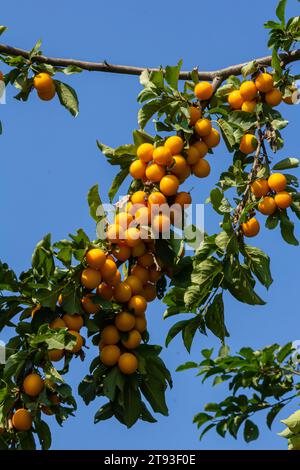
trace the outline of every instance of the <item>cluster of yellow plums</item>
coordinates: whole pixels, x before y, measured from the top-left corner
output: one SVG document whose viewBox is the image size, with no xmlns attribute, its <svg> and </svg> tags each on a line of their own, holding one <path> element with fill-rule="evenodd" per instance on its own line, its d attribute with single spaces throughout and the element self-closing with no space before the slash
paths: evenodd
<svg viewBox="0 0 300 470">
<path fill-rule="evenodd" d="M 278 106 L 282 101 L 282 94 L 280 90 L 274 86 L 274 80 L 272 75 L 268 73 L 260 73 L 255 80 L 249 80 L 242 82 L 240 88 L 231 92 L 228 96 L 228 102 L 232 110 L 240 110 L 251 113 L 255 112 L 257 103 L 260 102 L 264 102 L 272 107 Z"/>
<path fill-rule="evenodd" d="M 286 209 L 292 205 L 292 197 L 290 193 L 285 190 L 287 185 L 287 180 L 285 175 L 281 173 L 272 173 L 268 179 L 261 178 L 254 181 L 251 186 L 251 191 L 256 200 L 259 200 L 257 207 L 260 213 L 267 216 L 273 215 L 277 210 Z M 245 236 L 250 237 L 256 236 L 260 230 L 260 225 L 258 221 L 255 217 L 251 217 L 250 219 L 242 224 L 242 230 Z"/>
<path fill-rule="evenodd" d="M 61 316 L 59 316 L 52 321 L 49 326 L 53 329 L 67 328 L 68 332 L 74 336 L 76 340 L 76 344 L 75 344 L 70 352 L 74 354 L 78 353 L 82 349 L 84 342 L 83 338 L 79 332 L 84 325 L 84 321 L 82 315 L 76 314 L 71 315 L 66 313 Z M 48 351 L 48 355 L 49 359 L 53 362 L 59 362 L 64 356 L 66 352 L 62 349 L 53 349 Z M 35 313 L 41 309 L 41 305 L 39 303 L 32 311 L 32 317 L 34 317 Z M 61 306 L 62 302 L 62 295 L 60 294 L 58 298 L 58 302 Z"/>
<path fill-rule="evenodd" d="M 23 381 L 22 386 L 19 392 L 24 393 L 34 401 L 46 387 L 47 393 L 47 398 L 54 407 L 60 405 L 60 397 L 55 391 L 55 384 L 51 381 L 47 379 L 43 380 L 37 372 L 32 372 L 25 377 Z M 32 414 L 30 410 L 24 407 L 20 406 L 14 412 L 12 416 L 12 425 L 14 430 L 23 432 L 31 430 L 33 419 Z M 53 415 L 54 413 L 50 407 L 42 404 L 40 407 L 44 414 L 49 415 Z M 0 432 L 4 432 L 4 428 L 0 428 Z"/>
<path fill-rule="evenodd" d="M 87 266 L 81 273 L 81 283 L 89 292 L 82 300 L 83 309 L 88 313 L 96 313 L 100 311 L 100 306 L 94 303 L 92 297 L 98 294 L 103 300 L 112 301 L 120 304 L 120 309 L 113 318 L 109 319 L 101 332 L 101 340 L 99 345 L 101 362 L 106 366 L 111 367 L 117 364 L 124 374 L 132 374 L 137 370 L 138 362 L 134 351 L 142 341 L 142 336 L 147 327 L 145 315 L 147 304 L 156 298 L 156 283 L 163 274 L 165 268 L 159 259 L 155 259 L 153 241 L 147 242 L 135 237 L 139 230 L 135 227 L 127 229 L 127 239 L 120 239 L 116 233 L 112 239 L 112 233 L 113 227 L 119 235 L 121 228 L 125 229 L 132 219 L 131 213 L 123 211 L 116 214 L 115 223 L 109 226 L 107 231 L 108 253 L 104 252 L 101 248 L 91 248 L 86 255 L 86 262 Z M 131 258 L 129 273 L 123 281 L 118 265 Z M 127 205 L 127 209 L 133 207 L 132 203 Z M 95 293 L 91 292 L 95 289 Z"/>
</svg>

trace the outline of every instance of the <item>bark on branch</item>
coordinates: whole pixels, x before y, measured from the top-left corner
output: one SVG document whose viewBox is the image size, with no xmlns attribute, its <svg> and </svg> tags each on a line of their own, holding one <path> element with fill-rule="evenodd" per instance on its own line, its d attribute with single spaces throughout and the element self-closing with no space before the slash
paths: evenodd
<svg viewBox="0 0 300 470">
<path fill-rule="evenodd" d="M 123 65 L 116 65 L 110 64 L 105 61 L 101 62 L 94 62 L 71 59 L 49 57 L 42 55 L 37 55 L 30 60 L 35 63 L 43 63 L 58 67 L 76 66 L 84 70 L 132 75 L 139 75 L 146 69 L 150 71 L 157 71 L 157 68 L 139 67 Z M 250 59 L 248 62 L 234 65 L 218 70 L 205 72 L 199 71 L 198 74 L 200 80 L 205 80 L 212 81 L 217 78 L 224 80 L 231 75 L 240 75 L 242 67 L 254 59 Z M 8 45 L 0 44 L 0 54 L 12 56 L 21 56 L 29 60 L 29 51 L 13 47 Z M 300 60 L 300 49 L 297 49 L 288 53 L 284 53 L 280 54 L 282 65 L 285 65 L 292 62 Z M 270 66 L 272 59 L 271 55 L 255 59 L 259 66 Z M 191 79 L 191 71 L 180 71 L 180 80 L 187 80 Z"/>
</svg>

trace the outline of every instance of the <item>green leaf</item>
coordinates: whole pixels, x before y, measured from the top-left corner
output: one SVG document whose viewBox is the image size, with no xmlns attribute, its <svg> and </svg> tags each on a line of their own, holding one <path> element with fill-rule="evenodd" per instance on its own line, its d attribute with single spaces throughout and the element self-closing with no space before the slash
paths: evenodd
<svg viewBox="0 0 300 470">
<path fill-rule="evenodd" d="M 208 295 L 211 290 L 213 286 L 214 278 L 221 272 L 223 267 L 220 261 L 213 257 L 208 258 L 201 262 L 198 262 L 196 254 L 195 258 L 193 270 L 191 275 L 191 279 L 192 283 L 190 285 L 186 290 L 184 294 L 184 300 L 186 305 L 188 309 L 193 309 L 200 305 L 201 305 L 203 299 Z"/>
<path fill-rule="evenodd" d="M 174 250 L 175 245 L 176 241 L 180 244 L 182 243 L 181 240 L 174 240 L 174 244 L 172 244 L 172 240 L 170 238 L 169 240 L 165 239 L 156 239 L 155 242 L 155 248 L 157 256 L 169 267 L 173 267 L 177 254 Z"/>
<path fill-rule="evenodd" d="M 198 429 L 204 424 L 209 421 L 213 419 L 213 416 L 210 415 L 206 413 L 201 412 L 203 413 L 199 413 L 193 417 L 193 423 L 197 424 Z"/>
<path fill-rule="evenodd" d="M 281 130 L 285 128 L 288 125 L 289 121 L 282 119 L 274 119 L 271 123 L 273 129 L 277 130 Z"/>
<path fill-rule="evenodd" d="M 226 285 L 229 291 L 235 298 L 241 302 L 246 303 L 250 305 L 263 305 L 266 303 L 254 292 L 255 281 L 251 275 L 250 269 L 242 265 L 241 265 L 235 260 L 230 267 L 228 274 L 226 277 Z"/>
<path fill-rule="evenodd" d="M 115 177 L 112 183 L 108 193 L 110 202 L 112 202 L 120 187 L 128 175 L 129 173 L 129 165 L 127 168 L 123 168 Z"/>
<path fill-rule="evenodd" d="M 199 440 L 203 440 L 202 439 L 207 432 L 211 429 L 217 425 L 214 423 L 212 423 L 208 425 L 202 432 L 199 437 Z"/>
<path fill-rule="evenodd" d="M 20 444 L 20 448 L 23 450 L 36 450 L 36 446 L 34 437 L 32 432 L 30 431 L 26 431 L 28 432 L 19 432 L 18 435 L 19 440 Z"/>
<path fill-rule="evenodd" d="M 165 400 L 164 387 L 162 390 L 162 385 L 160 380 L 156 377 L 147 373 L 147 377 L 143 377 L 143 380 L 140 386 L 141 391 L 150 404 L 153 410 L 166 416 L 168 416 L 168 409 Z"/>
<path fill-rule="evenodd" d="M 10 355 L 6 362 L 3 373 L 3 378 L 15 376 L 16 378 L 20 372 L 24 366 L 24 365 L 29 353 L 28 351 L 21 351 L 14 354 Z"/>
<path fill-rule="evenodd" d="M 166 81 L 170 86 L 173 90 L 178 90 L 178 85 L 179 75 L 182 65 L 182 61 L 183 60 L 179 61 L 177 66 L 167 66 L 165 70 L 165 79 Z"/>
<path fill-rule="evenodd" d="M 84 70 L 82 68 L 72 65 L 70 65 L 63 69 L 62 68 L 62 72 L 66 75 L 70 75 L 78 73 L 80 73 Z"/>
<path fill-rule="evenodd" d="M 268 255 L 261 250 L 257 248 L 247 245 L 244 246 L 244 247 L 247 258 L 247 263 L 253 273 L 266 288 L 269 288 L 273 281 L 270 269 L 270 259 Z"/>
<path fill-rule="evenodd" d="M 289 218 L 287 214 L 282 211 L 281 213 L 280 211 L 280 224 L 281 234 L 284 240 L 289 244 L 296 246 L 300 245 L 298 241 L 295 237 L 294 232 L 294 224 Z"/>
<path fill-rule="evenodd" d="M 35 423 L 35 426 L 38 436 L 42 449 L 43 450 L 48 450 L 51 446 L 52 441 L 50 428 L 46 422 L 37 420 Z"/>
<path fill-rule="evenodd" d="M 94 417 L 94 422 L 95 424 L 102 420 L 106 420 L 111 418 L 114 414 L 113 408 L 111 402 L 108 402 L 99 409 L 96 413 Z"/>
<path fill-rule="evenodd" d="M 32 266 L 36 274 L 42 277 L 48 278 L 53 274 L 55 267 L 53 256 L 53 253 L 51 245 L 51 235 L 47 234 L 36 246 L 32 256 Z"/>
<path fill-rule="evenodd" d="M 281 75 L 282 71 L 281 62 L 278 52 L 278 48 L 274 47 L 272 53 L 272 60 L 271 64 L 273 68 L 275 71 L 275 78 L 279 78 Z"/>
<path fill-rule="evenodd" d="M 258 66 L 255 60 L 252 61 L 243 66 L 241 71 L 244 78 L 248 76 L 249 75 L 251 75 L 257 71 L 258 67 Z"/>
<path fill-rule="evenodd" d="M 221 231 L 217 236 L 215 240 L 216 244 L 222 251 L 230 253 L 236 253 L 238 250 L 238 243 L 234 232 L 230 234 L 224 231 Z"/>
<path fill-rule="evenodd" d="M 103 382 L 103 393 L 112 401 L 114 401 L 117 393 L 119 389 L 119 391 L 123 391 L 124 387 L 124 376 L 120 371 L 118 367 L 114 367 L 106 376 Z"/>
<path fill-rule="evenodd" d="M 165 342 L 166 348 L 172 340 L 186 327 L 189 322 L 189 320 L 182 320 L 173 325 L 170 329 L 167 335 L 167 337 Z"/>
<path fill-rule="evenodd" d="M 149 120 L 164 106 L 164 103 L 159 99 L 155 100 L 153 100 L 147 103 L 139 110 L 138 115 L 138 122 L 140 129 L 144 129 Z"/>
<path fill-rule="evenodd" d="M 255 423 L 254 424 L 251 420 L 247 419 L 245 422 L 244 431 L 244 438 L 247 443 L 252 442 L 250 441 L 256 440 L 259 436 L 259 432 L 258 428 Z"/>
<path fill-rule="evenodd" d="M 210 195 L 210 201 L 214 209 L 217 213 L 221 214 L 219 208 L 224 197 L 222 192 L 219 188 L 215 188 L 211 190 Z"/>
<path fill-rule="evenodd" d="M 190 352 L 194 337 L 196 333 L 199 328 L 203 323 L 203 319 L 201 315 L 198 315 L 193 318 L 189 320 L 187 324 L 182 331 L 182 335 L 184 344 L 188 352 Z"/>
<path fill-rule="evenodd" d="M 127 382 L 124 391 L 124 412 L 123 416 L 124 422 L 128 428 L 132 427 L 136 422 L 139 418 L 141 413 L 141 403 L 142 405 L 140 393 L 134 386 L 131 382 Z"/>
<path fill-rule="evenodd" d="M 0 25 L 0 37 L 8 28 L 6 26 Z"/>
<path fill-rule="evenodd" d="M 34 47 L 31 50 L 29 54 L 29 58 L 30 60 L 35 56 L 40 54 L 40 50 L 42 43 L 42 41 L 40 40 L 38 40 Z"/>
<path fill-rule="evenodd" d="M 274 420 L 278 414 L 282 409 L 285 405 L 286 404 L 282 404 L 278 403 L 279 404 L 274 405 L 268 413 L 266 419 L 268 428 L 271 429 L 272 425 L 272 424 Z"/>
<path fill-rule="evenodd" d="M 234 129 L 228 122 L 223 119 L 219 119 L 218 122 L 224 140 L 229 152 L 232 152 L 232 150 L 236 143 L 236 140 L 234 136 Z"/>
<path fill-rule="evenodd" d="M 191 278 L 191 274 L 193 270 L 193 266 L 192 257 L 186 256 L 180 260 L 174 267 L 172 279 L 171 284 L 177 287 L 186 288 L 189 284 L 190 286 Z"/>
<path fill-rule="evenodd" d="M 93 219 L 97 222 L 105 217 L 105 213 L 103 209 L 101 199 L 99 193 L 99 187 L 97 183 L 96 185 L 95 185 L 89 190 L 88 195 L 87 197 L 90 210 L 90 214 Z M 101 215 L 97 215 L 99 214 L 99 211 Z"/>
<path fill-rule="evenodd" d="M 8 266 L 5 262 L 4 265 L 0 260 L 0 290 L 8 291 L 13 292 L 18 292 L 18 283 L 16 275 Z"/>
<path fill-rule="evenodd" d="M 144 421 L 152 423 L 156 423 L 157 421 L 152 415 L 146 406 L 144 402 L 141 401 L 141 412 L 140 419 Z"/>
<path fill-rule="evenodd" d="M 276 9 L 276 15 L 281 22 L 283 26 L 284 24 L 285 26 L 285 12 L 286 8 L 287 0 L 280 0 Z"/>
<path fill-rule="evenodd" d="M 293 212 L 294 212 L 298 219 L 300 219 L 300 201 L 294 201 L 291 205 L 290 207 Z"/>
<path fill-rule="evenodd" d="M 187 362 L 177 367 L 176 371 L 178 372 L 179 371 L 183 371 L 196 368 L 198 367 L 198 364 L 194 362 L 190 361 L 188 362 Z"/>
<path fill-rule="evenodd" d="M 78 98 L 76 92 L 73 88 L 66 84 L 60 81 L 54 79 L 56 91 L 58 95 L 61 104 L 75 117 L 78 115 L 79 111 L 79 105 Z"/>
<path fill-rule="evenodd" d="M 230 336 L 226 328 L 224 320 L 224 307 L 223 298 L 222 294 L 217 294 L 214 299 L 207 309 L 205 316 L 205 322 L 208 329 L 222 341 L 224 341 L 225 336 Z"/>
<path fill-rule="evenodd" d="M 278 226 L 279 220 L 279 216 L 277 212 L 276 213 L 267 217 L 265 225 L 269 230 L 273 230 L 274 229 Z"/>
<path fill-rule="evenodd" d="M 257 119 L 255 115 L 254 114 L 242 111 L 232 111 L 229 115 L 228 120 L 229 124 L 230 124 L 235 127 L 240 129 L 245 132 L 246 132 L 253 128 L 255 124 Z"/>
<path fill-rule="evenodd" d="M 87 375 L 81 382 L 78 387 L 78 392 L 79 394 L 83 399 L 86 405 L 87 405 L 96 398 L 97 386 L 97 385 L 96 381 L 93 376 L 89 376 Z"/>
<path fill-rule="evenodd" d="M 299 160 L 296 158 L 287 158 L 283 160 L 282 160 L 275 165 L 274 164 L 273 170 L 285 170 L 293 168 L 298 168 L 299 166 Z"/>
<path fill-rule="evenodd" d="M 134 130 L 133 133 L 133 138 L 135 146 L 137 147 L 143 143 L 154 143 L 154 138 L 149 134 L 143 130 Z"/>
</svg>

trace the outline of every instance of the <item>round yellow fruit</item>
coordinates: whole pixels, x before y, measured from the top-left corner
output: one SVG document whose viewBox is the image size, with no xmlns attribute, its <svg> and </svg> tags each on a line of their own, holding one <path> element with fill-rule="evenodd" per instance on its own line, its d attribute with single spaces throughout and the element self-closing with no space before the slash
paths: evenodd
<svg viewBox="0 0 300 470">
<path fill-rule="evenodd" d="M 69 330 L 69 333 L 76 338 L 76 343 L 73 347 L 71 351 L 73 354 L 77 353 L 81 350 L 84 343 L 83 337 L 78 333 L 78 331 L 73 330 Z"/>
<path fill-rule="evenodd" d="M 27 409 L 23 408 L 20 408 L 14 412 L 12 419 L 12 423 L 14 427 L 17 431 L 27 431 L 31 429 L 32 425 L 32 418 L 30 413 Z"/>
<path fill-rule="evenodd" d="M 128 338 L 126 339 L 122 339 L 122 344 L 128 349 L 136 349 L 139 345 L 141 342 L 141 335 L 136 329 L 132 330 L 128 333 Z"/>
<path fill-rule="evenodd" d="M 51 349 L 53 350 L 48 350 L 48 357 L 51 362 L 57 362 L 61 360 L 64 356 L 65 353 L 63 349 L 62 350 L 56 349 Z"/>
<path fill-rule="evenodd" d="M 194 106 L 190 106 L 189 109 L 190 118 L 189 123 L 190 126 L 194 126 L 198 119 L 199 120 L 201 117 L 201 112 L 198 108 Z"/>
<path fill-rule="evenodd" d="M 126 375 L 130 375 L 136 372 L 136 371 L 138 367 L 138 361 L 135 355 L 131 353 L 122 353 L 120 357 L 118 362 L 118 366 L 121 372 Z"/>
<path fill-rule="evenodd" d="M 93 248 L 88 251 L 86 255 L 86 260 L 88 265 L 92 268 L 98 270 L 104 265 L 106 258 L 104 251 L 98 248 Z"/>
<path fill-rule="evenodd" d="M 142 161 L 140 159 L 136 159 L 138 160 L 133 161 L 130 166 L 129 168 L 129 172 L 131 176 L 135 179 L 141 179 L 145 176 L 146 168 L 146 164 Z"/>
<path fill-rule="evenodd" d="M 287 180 L 285 175 L 280 173 L 273 173 L 268 179 L 268 184 L 271 189 L 276 192 L 281 192 L 285 190 L 287 184 Z"/>
<path fill-rule="evenodd" d="M 81 278 L 81 282 L 83 286 L 90 290 L 94 289 L 100 284 L 102 279 L 101 272 L 98 271 L 92 268 L 87 268 L 82 271 Z"/>
<path fill-rule="evenodd" d="M 179 155 L 182 150 L 184 146 L 184 142 L 182 138 L 178 136 L 172 136 L 168 138 L 167 139 L 164 145 L 170 150 L 172 155 Z"/>
<path fill-rule="evenodd" d="M 256 137 L 252 134 L 245 134 L 242 138 L 240 143 L 240 147 L 239 148 L 241 152 L 245 154 L 249 154 L 253 152 L 257 147 L 257 141 Z"/>
<path fill-rule="evenodd" d="M 282 95 L 281 91 L 275 88 L 270 91 L 266 93 L 265 98 L 266 103 L 272 107 L 278 106 L 282 101 Z"/>
<path fill-rule="evenodd" d="M 103 343 L 108 345 L 117 344 L 120 340 L 120 335 L 118 329 L 113 325 L 108 325 L 102 330 L 101 337 Z"/>
<path fill-rule="evenodd" d="M 261 178 L 256 180 L 251 184 L 251 191 L 254 195 L 256 198 L 260 198 L 266 196 L 270 190 L 267 179 Z"/>
<path fill-rule="evenodd" d="M 136 320 L 135 316 L 128 312 L 124 311 L 119 313 L 118 313 L 115 318 L 115 325 L 118 329 L 119 330 L 123 332 L 127 332 L 131 330 L 135 327 Z"/>
<path fill-rule="evenodd" d="M 151 143 L 144 143 L 140 145 L 137 150 L 137 155 L 140 160 L 146 163 L 147 163 L 153 159 L 153 155 L 154 147 Z"/>
<path fill-rule="evenodd" d="M 158 163 L 153 163 L 148 166 L 147 166 L 145 174 L 148 180 L 152 182 L 159 182 L 165 174 L 166 172 L 165 167 L 157 164 Z"/>
<path fill-rule="evenodd" d="M 179 182 L 177 177 L 174 175 L 166 175 L 161 179 L 159 188 L 160 188 L 161 193 L 163 193 L 166 197 L 175 195 L 177 191 L 179 186 Z"/>
<path fill-rule="evenodd" d="M 202 158 L 196 164 L 192 166 L 192 171 L 194 175 L 200 178 L 204 178 L 208 176 L 210 173 L 211 169 L 209 164 L 206 160 Z"/>
<path fill-rule="evenodd" d="M 237 110 L 241 109 L 244 100 L 239 90 L 233 90 L 228 96 L 228 102 L 230 106 L 233 110 Z"/>
<path fill-rule="evenodd" d="M 220 135 L 218 131 L 215 129 L 213 127 L 209 135 L 204 137 L 203 139 L 206 144 L 209 148 L 213 148 L 220 144 Z"/>
<path fill-rule="evenodd" d="M 35 373 L 30 373 L 32 374 L 27 375 L 23 382 L 23 389 L 26 394 L 32 397 L 35 397 L 40 394 L 44 387 L 44 382 L 40 376 L 41 375 L 39 375 Z"/>
<path fill-rule="evenodd" d="M 201 137 L 204 137 L 209 135 L 212 129 L 212 125 L 210 120 L 206 118 L 201 118 L 203 119 L 198 120 L 195 125 L 195 130 L 197 134 Z"/>
<path fill-rule="evenodd" d="M 68 329 L 78 331 L 83 327 L 84 323 L 82 315 L 76 314 L 71 315 L 69 314 L 65 314 L 62 318 L 62 319 L 68 328 Z"/>
<path fill-rule="evenodd" d="M 160 146 L 156 148 L 155 147 L 153 154 L 153 161 L 159 165 L 163 165 L 168 166 L 171 164 L 172 160 L 172 154 L 170 149 L 166 146 Z"/>
<path fill-rule="evenodd" d="M 100 353 L 100 358 L 103 364 L 109 367 L 111 367 L 117 364 L 119 360 L 121 353 L 120 349 L 118 346 L 114 345 L 107 345 L 105 346 L 104 346 Z"/>
<path fill-rule="evenodd" d="M 285 191 L 281 191 L 275 195 L 275 202 L 278 207 L 282 209 L 285 209 L 291 206 L 292 202 L 292 197 L 289 193 Z"/>
<path fill-rule="evenodd" d="M 255 84 L 257 89 L 261 92 L 266 93 L 272 90 L 274 85 L 274 81 L 272 75 L 271 75 L 268 73 L 261 73 L 256 79 Z"/>
<path fill-rule="evenodd" d="M 248 101 L 252 101 L 257 95 L 258 90 L 254 82 L 252 81 L 246 81 L 242 83 L 239 90 L 243 100 Z"/>
<path fill-rule="evenodd" d="M 260 229 L 260 225 L 256 218 L 252 217 L 254 218 L 250 218 L 246 223 L 245 221 L 242 225 L 242 230 L 245 236 L 248 237 L 253 237 L 257 235 L 259 233 Z"/>
<path fill-rule="evenodd" d="M 271 215 L 275 213 L 277 209 L 277 205 L 273 197 L 264 197 L 263 201 L 259 203 L 258 208 L 258 209 L 262 214 L 267 215 Z"/>
<path fill-rule="evenodd" d="M 114 298 L 117 302 L 124 303 L 128 302 L 132 295 L 132 291 L 131 287 L 128 283 L 124 282 L 121 282 L 115 287 L 114 292 L 113 294 Z"/>
<path fill-rule="evenodd" d="M 255 112 L 256 106 L 257 105 L 256 101 L 245 101 L 242 105 L 242 111 L 246 112 L 251 113 Z"/>
<path fill-rule="evenodd" d="M 147 308 L 147 302 L 145 298 L 143 296 L 139 295 L 134 295 L 136 296 L 132 296 L 128 303 L 128 309 L 133 311 L 135 315 L 140 316 L 144 315 L 145 312 Z"/>
<path fill-rule="evenodd" d="M 211 84 L 211 83 L 204 81 L 202 82 L 197 83 L 194 89 L 195 96 L 200 100 L 208 100 L 212 97 L 213 93 L 213 88 Z"/>
</svg>

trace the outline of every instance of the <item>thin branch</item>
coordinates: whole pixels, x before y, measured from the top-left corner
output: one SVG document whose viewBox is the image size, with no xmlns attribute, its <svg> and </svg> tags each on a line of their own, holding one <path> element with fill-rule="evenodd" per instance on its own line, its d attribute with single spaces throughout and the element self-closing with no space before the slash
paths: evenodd
<svg viewBox="0 0 300 470">
<path fill-rule="evenodd" d="M 94 62 L 72 59 L 48 57 L 43 55 L 36 55 L 31 58 L 31 62 L 48 64 L 57 67 L 75 66 L 85 70 L 120 74 L 139 75 L 146 69 L 150 71 L 158 71 L 158 68 L 139 67 L 123 65 L 116 65 L 110 64 L 106 61 L 100 62 Z M 250 62 L 252 59 L 245 63 L 233 65 L 219 70 L 206 72 L 198 72 L 198 76 L 200 80 L 207 80 L 212 81 L 219 77 L 223 80 L 227 78 L 231 75 L 240 75 L 243 66 Z M 0 54 L 11 56 L 21 56 L 26 59 L 30 60 L 30 55 L 29 51 L 13 47 L 8 45 L 0 44 Z M 287 53 L 280 54 L 281 61 L 283 66 L 289 63 L 300 60 L 300 48 Z M 255 59 L 259 66 L 270 66 L 272 61 L 272 56 L 267 56 Z M 192 71 L 181 71 L 179 77 L 182 80 L 190 80 L 192 77 Z"/>
<path fill-rule="evenodd" d="M 249 199 L 249 196 L 251 192 L 251 186 L 254 180 L 256 179 L 259 168 L 260 161 L 259 160 L 260 154 L 264 140 L 264 136 L 261 130 L 259 122 L 257 122 L 258 136 L 258 143 L 255 154 L 254 159 L 250 173 L 249 173 L 247 185 L 244 192 L 242 196 L 242 200 L 241 201 L 236 208 L 233 221 L 236 226 L 239 222 L 242 212 L 246 205 Z"/>
</svg>

